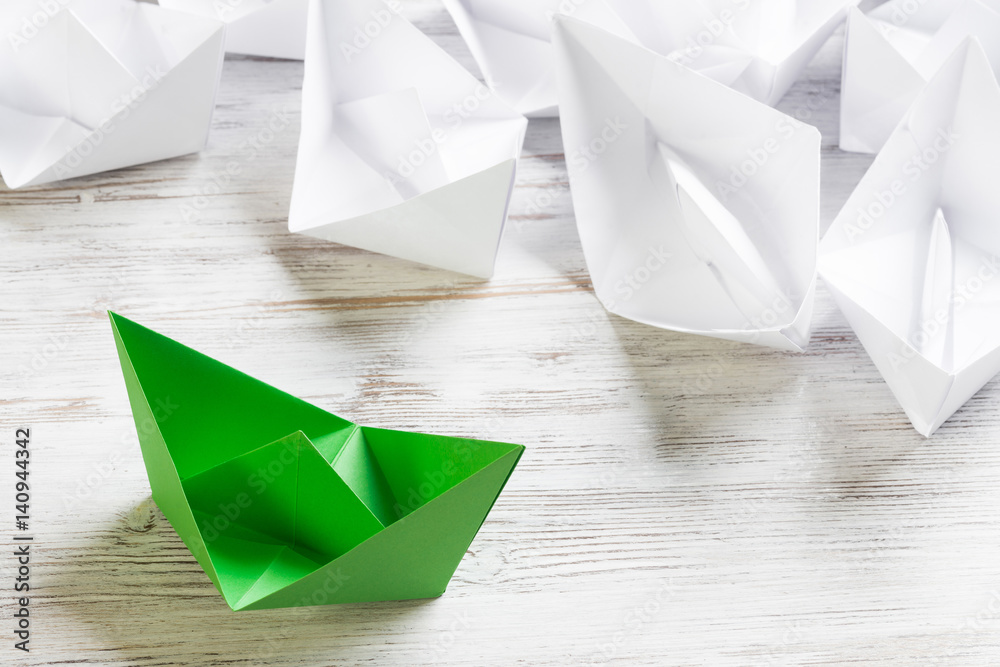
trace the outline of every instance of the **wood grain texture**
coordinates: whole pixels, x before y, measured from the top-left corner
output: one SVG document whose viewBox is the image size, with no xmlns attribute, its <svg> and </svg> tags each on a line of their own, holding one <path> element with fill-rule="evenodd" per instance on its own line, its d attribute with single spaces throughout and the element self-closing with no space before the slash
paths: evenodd
<svg viewBox="0 0 1000 667">
<path fill-rule="evenodd" d="M 915 432 L 821 285 L 812 347 L 798 356 L 652 329 L 605 313 L 593 294 L 576 231 L 557 121 L 531 121 L 496 278 L 485 282 L 287 233 L 286 224 L 298 132 L 301 63 L 228 57 L 209 147 L 202 154 L 22 191 L 0 190 L 1 477 L 3 531 L 13 524 L 12 433 L 20 424 L 32 425 L 35 549 L 32 653 L 24 657 L 11 649 L 10 591 L 0 597 L 0 664 L 32 665 L 528 665 L 622 664 L 637 665 L 1000 665 L 1000 387 L 991 383 L 929 441 Z M 432 600 L 232 614 L 151 500 L 106 315 L 109 307 L 269 383 L 361 424 L 521 442 L 529 449 L 443 597 Z M 822 216 L 824 231 L 872 160 L 836 150 L 841 35 L 832 39 L 779 107 L 818 126 L 824 136 Z M 433 0 L 412 0 L 404 11 L 474 72 L 475 67 L 445 11 Z M 234 159 L 241 171 L 226 184 L 210 186 Z M 0 587 L 12 581 L 12 558 L 0 558 Z"/>
</svg>

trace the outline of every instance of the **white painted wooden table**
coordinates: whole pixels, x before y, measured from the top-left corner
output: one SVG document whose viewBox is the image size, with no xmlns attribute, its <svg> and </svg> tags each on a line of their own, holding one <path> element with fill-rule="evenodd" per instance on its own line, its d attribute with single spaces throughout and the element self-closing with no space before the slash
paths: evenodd
<svg viewBox="0 0 1000 667">
<path fill-rule="evenodd" d="M 2 394 L 0 398 L 0 520 L 9 545 L 13 522 L 13 435 L 22 423 L 33 427 L 33 631 L 29 655 L 12 650 L 13 557 L 0 558 L 0 665 L 551 665 L 612 662 L 645 665 L 998 665 L 1000 657 L 1000 385 L 990 384 L 929 441 L 917 435 L 822 287 L 812 348 L 798 356 L 661 331 L 608 315 L 593 296 L 575 228 L 557 121 L 532 121 L 496 278 L 487 283 L 287 233 L 286 222 L 298 130 L 301 63 L 229 57 L 209 149 L 199 155 L 24 191 L 0 191 Z M 158 510 L 152 505 L 105 309 L 111 308 L 337 414 L 365 424 L 525 443 L 529 449 L 443 597 L 431 600 L 232 614 Z M 780 106 L 819 127 L 824 135 L 824 230 L 871 161 L 836 150 L 841 36 L 836 36 Z M 474 67 L 449 18 L 434 0 L 408 2 L 406 14 L 470 67 Z M 232 159 L 240 174 L 213 187 Z"/>
</svg>

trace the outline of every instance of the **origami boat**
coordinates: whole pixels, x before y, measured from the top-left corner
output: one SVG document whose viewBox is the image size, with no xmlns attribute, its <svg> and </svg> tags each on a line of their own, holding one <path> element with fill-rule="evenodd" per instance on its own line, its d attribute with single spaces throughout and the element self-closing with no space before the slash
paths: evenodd
<svg viewBox="0 0 1000 667">
<path fill-rule="evenodd" d="M 820 273 L 837 303 L 915 428 L 928 437 L 1000 371 L 1000 225 L 1000 195 L 993 166 L 1000 142 L 996 119 L 1000 111 L 1000 91 L 986 54 L 977 40 L 969 37 L 922 90 L 832 224 L 821 244 Z"/>
<path fill-rule="evenodd" d="M 380 0 L 311 0 L 302 95 L 302 126 L 289 214 L 289 231 L 483 278 L 492 276 L 515 179 L 516 166 L 528 121 L 510 108 L 423 33 Z"/>
<path fill-rule="evenodd" d="M 820 132 L 660 54 L 576 18 L 556 16 L 553 30 L 563 138 L 578 230 L 596 295 L 608 310 L 629 319 L 667 329 L 768 346 L 789 351 L 801 351 L 808 345 L 815 293 L 819 220 Z"/>
<path fill-rule="evenodd" d="M 370 601 L 427 598 L 441 595 L 524 451 L 523 446 L 362 427 L 310 405 L 118 315 L 109 314 L 154 500 L 233 610 L 244 610 Z"/>
<path fill-rule="evenodd" d="M 199 152 L 207 142 L 222 63 L 225 26 L 222 22 L 127 0 L 77 0 L 50 4 L 56 8 L 50 18 L 33 3 L 17 1 L 0 7 L 0 31 L 11 30 L 0 46 L 0 170 L 8 187 L 15 188 L 82 176 Z M 24 17 L 35 10 L 32 20 L 42 25 L 37 28 Z"/>
</svg>

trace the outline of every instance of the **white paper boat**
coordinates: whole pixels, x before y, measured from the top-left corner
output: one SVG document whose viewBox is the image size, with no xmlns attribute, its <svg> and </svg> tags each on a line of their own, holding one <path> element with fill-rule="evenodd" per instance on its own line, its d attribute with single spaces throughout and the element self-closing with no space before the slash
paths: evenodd
<svg viewBox="0 0 1000 667">
<path fill-rule="evenodd" d="M 206 145 L 222 63 L 224 24 L 128 0 L 74 0 L 42 21 L 35 2 L 15 2 L 0 8 L 0 24 L 8 29 L 0 47 L 0 171 L 8 187 L 14 188 L 72 178 L 197 152 Z"/>
<path fill-rule="evenodd" d="M 995 162 L 1000 146 L 1000 92 L 985 54 L 978 43 L 969 38 L 942 67 L 922 91 L 830 228 L 821 245 L 820 272 L 837 302 L 917 431 L 928 437 L 1000 370 L 1000 190 L 996 185 Z"/>
<path fill-rule="evenodd" d="M 561 123 L 578 229 L 597 296 L 611 312 L 658 327 L 798 351 L 807 346 L 814 298 L 819 219 L 820 137 L 818 131 L 663 56 L 582 21 L 567 17 L 556 17 L 554 31 Z"/>
<path fill-rule="evenodd" d="M 491 277 L 514 180 L 516 165 L 528 121 L 509 108 L 426 36 L 378 0 L 312 0 L 303 89 L 302 129 L 289 221 L 289 230 L 478 277 Z M 357 25 L 372 36 L 369 40 L 357 39 Z"/>
</svg>

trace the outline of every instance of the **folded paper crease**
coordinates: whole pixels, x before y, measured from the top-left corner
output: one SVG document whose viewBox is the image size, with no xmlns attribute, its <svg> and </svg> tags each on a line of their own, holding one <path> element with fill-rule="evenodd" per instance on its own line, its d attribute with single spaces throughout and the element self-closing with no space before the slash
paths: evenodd
<svg viewBox="0 0 1000 667">
<path fill-rule="evenodd" d="M 637 321 L 664 328 L 800 351 L 807 345 L 815 289 L 815 266 L 818 240 L 819 138 L 818 131 L 654 52 L 587 23 L 569 17 L 555 17 L 554 38 L 563 136 L 578 228 L 597 296 L 610 311 Z"/>
<path fill-rule="evenodd" d="M 0 172 L 9 187 L 15 188 L 82 176 L 199 151 L 206 144 L 221 67 L 224 26 L 219 22 L 188 16 L 130 0 L 73 0 L 57 11 L 31 39 L 5 40 L 0 49 Z M 11 25 L 35 4 L 18 0 L 0 9 L 0 24 Z"/>
<path fill-rule="evenodd" d="M 977 36 L 995 70 L 1000 64 L 1000 0 L 923 0 L 919 3 L 902 0 L 889 0 L 866 14 L 853 7 L 849 12 L 846 32 L 841 100 L 840 147 L 846 151 L 878 153 L 927 82 L 968 36 Z"/>
<path fill-rule="evenodd" d="M 989 168 L 1000 145 L 996 116 L 1000 111 L 1000 91 L 987 56 L 976 38 L 967 38 L 921 91 L 822 241 L 820 271 L 833 296 L 916 429 L 928 437 L 1000 370 L 1000 280 L 1000 227 L 995 223 L 1000 197 Z"/>
<path fill-rule="evenodd" d="M 289 218 L 289 230 L 486 279 L 492 276 L 527 121 L 500 100 L 426 36 L 378 0 L 312 0 L 303 89 L 303 119 Z M 352 28 L 371 20 L 374 13 L 384 17 L 376 36 L 361 48 L 354 45 Z"/>
</svg>

